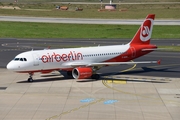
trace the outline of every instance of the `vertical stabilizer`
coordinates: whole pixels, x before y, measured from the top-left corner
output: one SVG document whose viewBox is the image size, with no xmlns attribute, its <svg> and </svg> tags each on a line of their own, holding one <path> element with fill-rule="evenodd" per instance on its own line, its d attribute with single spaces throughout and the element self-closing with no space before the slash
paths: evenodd
<svg viewBox="0 0 180 120">
<path fill-rule="evenodd" d="M 150 42 L 152 32 L 153 28 L 153 24 L 155 16 L 155 14 L 149 14 L 141 25 L 137 32 L 133 38 L 130 43 L 131 45 L 134 44 L 149 44 Z"/>
</svg>

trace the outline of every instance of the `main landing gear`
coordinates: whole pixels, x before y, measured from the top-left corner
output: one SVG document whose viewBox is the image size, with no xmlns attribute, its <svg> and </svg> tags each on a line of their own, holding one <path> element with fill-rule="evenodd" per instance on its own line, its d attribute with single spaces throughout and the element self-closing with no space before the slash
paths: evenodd
<svg viewBox="0 0 180 120">
<path fill-rule="evenodd" d="M 29 73 L 28 83 L 29 82 L 33 82 L 33 77 L 32 79 L 33 73 Z"/>
</svg>

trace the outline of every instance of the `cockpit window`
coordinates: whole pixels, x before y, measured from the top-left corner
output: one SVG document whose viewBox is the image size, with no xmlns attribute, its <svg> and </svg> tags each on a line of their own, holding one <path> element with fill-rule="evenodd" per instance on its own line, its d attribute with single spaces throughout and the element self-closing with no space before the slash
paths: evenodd
<svg viewBox="0 0 180 120">
<path fill-rule="evenodd" d="M 19 58 L 15 58 L 14 61 L 19 61 Z"/>
<path fill-rule="evenodd" d="M 14 58 L 14 61 L 27 61 L 27 59 L 25 58 Z"/>
</svg>

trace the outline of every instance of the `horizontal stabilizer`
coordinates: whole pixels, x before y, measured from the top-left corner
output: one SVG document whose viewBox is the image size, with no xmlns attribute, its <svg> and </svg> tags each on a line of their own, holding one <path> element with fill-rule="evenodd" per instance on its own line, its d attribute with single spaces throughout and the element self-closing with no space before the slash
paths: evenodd
<svg viewBox="0 0 180 120">
<path fill-rule="evenodd" d="M 155 48 L 156 49 L 151 48 L 153 49 L 142 49 L 142 51 L 151 51 L 160 50 Z"/>
</svg>

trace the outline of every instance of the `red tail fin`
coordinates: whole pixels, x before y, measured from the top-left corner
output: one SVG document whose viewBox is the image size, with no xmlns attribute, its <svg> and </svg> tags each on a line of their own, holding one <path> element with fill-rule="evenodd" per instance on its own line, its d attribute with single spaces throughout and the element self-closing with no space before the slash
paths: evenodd
<svg viewBox="0 0 180 120">
<path fill-rule="evenodd" d="M 155 14 L 149 14 L 141 25 L 137 32 L 133 38 L 130 43 L 131 45 L 134 44 L 148 44 L 150 43 L 151 33 L 152 35 L 153 24 L 155 16 Z"/>
</svg>

